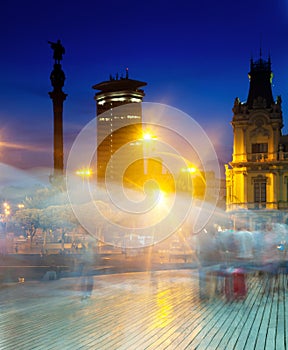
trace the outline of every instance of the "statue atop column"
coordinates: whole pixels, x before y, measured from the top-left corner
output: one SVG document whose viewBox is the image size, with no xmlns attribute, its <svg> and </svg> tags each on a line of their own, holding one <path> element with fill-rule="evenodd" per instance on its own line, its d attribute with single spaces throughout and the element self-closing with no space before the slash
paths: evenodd
<svg viewBox="0 0 288 350">
<path fill-rule="evenodd" d="M 57 42 L 48 41 L 53 51 L 54 66 L 50 76 L 51 83 L 53 87 L 53 91 L 48 93 L 53 102 L 54 126 L 54 173 L 50 177 L 50 181 L 52 184 L 60 189 L 64 189 L 64 181 L 63 177 L 64 171 L 64 161 L 63 138 L 63 103 L 67 96 L 62 90 L 65 80 L 65 75 L 62 69 L 61 64 L 62 57 L 65 52 L 65 50 L 59 39 Z"/>
<path fill-rule="evenodd" d="M 54 42 L 48 41 L 49 45 L 50 44 L 53 51 L 53 59 L 55 60 L 54 64 L 54 68 L 52 72 L 51 71 L 50 79 L 53 87 L 57 90 L 61 90 L 64 85 L 65 77 L 65 75 L 63 71 L 60 63 L 63 58 L 63 54 L 65 53 L 65 49 L 62 44 L 60 40 L 57 40 L 57 42 Z"/>
<path fill-rule="evenodd" d="M 59 41 L 58 39 L 57 42 L 53 42 L 49 41 L 48 42 L 51 46 L 52 50 L 54 51 L 53 55 L 54 61 L 55 59 L 55 64 L 60 64 L 60 62 L 62 59 L 63 54 L 65 54 L 65 49 L 61 43 L 60 39 Z"/>
</svg>

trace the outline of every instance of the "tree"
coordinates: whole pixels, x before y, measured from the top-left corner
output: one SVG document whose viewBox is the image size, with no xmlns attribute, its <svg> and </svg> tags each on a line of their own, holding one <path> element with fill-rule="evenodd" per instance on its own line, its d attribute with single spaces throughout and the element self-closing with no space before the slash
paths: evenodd
<svg viewBox="0 0 288 350">
<path fill-rule="evenodd" d="M 40 212 L 39 223 L 44 233 L 44 244 L 45 246 L 47 232 L 50 230 L 54 231 L 60 229 L 61 229 L 62 233 L 62 242 L 64 241 L 64 237 L 66 232 L 76 226 L 77 226 L 78 222 L 74 214 L 70 205 L 57 205 L 55 206 L 50 206 L 41 210 Z"/>
<path fill-rule="evenodd" d="M 80 224 L 84 229 L 88 233 L 98 240 L 102 241 L 106 241 L 105 233 L 109 232 L 110 233 L 115 229 L 115 225 L 113 225 L 117 217 L 117 214 L 115 210 L 113 211 L 108 203 L 101 200 L 96 200 L 90 202 L 73 206 L 73 210 L 76 212 L 77 220 L 79 220 Z"/>
<path fill-rule="evenodd" d="M 23 209 L 16 211 L 14 215 L 13 214 L 12 222 L 17 226 L 23 229 L 30 238 L 30 243 L 32 246 L 32 242 L 38 228 L 40 228 L 40 216 L 41 210 L 39 209 L 31 209 L 27 208 L 29 209 Z"/>
<path fill-rule="evenodd" d="M 34 208 L 43 209 L 49 207 L 49 206 L 64 205 L 68 204 L 68 197 L 66 192 L 62 192 L 57 189 L 58 188 L 52 187 L 42 187 L 44 188 L 37 189 L 34 193 L 29 196 L 26 197 L 24 203 L 25 208 Z"/>
</svg>

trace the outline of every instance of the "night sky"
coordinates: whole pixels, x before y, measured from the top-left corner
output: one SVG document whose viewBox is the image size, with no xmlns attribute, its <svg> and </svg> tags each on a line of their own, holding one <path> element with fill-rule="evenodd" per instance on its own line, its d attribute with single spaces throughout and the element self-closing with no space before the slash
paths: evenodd
<svg viewBox="0 0 288 350">
<path fill-rule="evenodd" d="M 258 60 L 261 48 L 264 60 L 271 54 L 273 74 L 273 96 L 281 95 L 285 127 L 282 133 L 288 133 L 288 1 L 284 0 L 204 1 L 114 1 L 37 1 L 5 1 L 1 3 L 0 21 L 1 39 L 1 56 L 0 113 L 1 117 L 0 150 L 2 169 L 8 165 L 18 169 L 46 166 L 49 172 L 53 166 L 53 124 L 52 103 L 48 94 L 52 89 L 49 77 L 53 67 L 53 53 L 48 42 L 60 39 L 66 50 L 62 63 L 66 78 L 64 90 L 69 95 L 64 103 L 64 139 L 66 154 L 77 134 L 96 114 L 93 85 L 109 78 L 110 74 L 124 74 L 127 66 L 130 78 L 147 82 L 144 101 L 164 103 L 187 113 L 203 127 L 213 142 L 220 160 L 225 163 L 231 160 L 233 134 L 231 124 L 233 103 L 236 96 L 243 102 L 247 99 L 249 84 L 248 75 L 251 56 Z"/>
</svg>

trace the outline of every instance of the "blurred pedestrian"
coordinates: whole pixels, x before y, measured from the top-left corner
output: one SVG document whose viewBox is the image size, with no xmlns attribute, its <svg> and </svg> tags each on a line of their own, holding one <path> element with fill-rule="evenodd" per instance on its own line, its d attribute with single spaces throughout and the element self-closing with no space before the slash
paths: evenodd
<svg viewBox="0 0 288 350">
<path fill-rule="evenodd" d="M 216 229 L 213 227 L 208 227 L 203 230 L 197 235 L 195 236 L 196 242 L 196 251 L 197 257 L 201 266 L 210 266 L 219 264 L 221 260 L 220 249 L 220 242 L 217 235 Z"/>
<path fill-rule="evenodd" d="M 252 236 L 254 245 L 253 248 L 254 259 L 253 260 L 253 268 L 254 272 L 258 275 L 261 274 L 262 269 L 264 252 L 265 246 L 265 240 L 264 242 L 265 236 L 265 227 L 263 224 L 259 224 L 256 228 L 255 230 L 251 231 Z"/>
<path fill-rule="evenodd" d="M 88 243 L 82 245 L 82 250 L 80 260 L 81 285 L 81 288 L 82 296 L 81 300 L 86 300 L 86 299 L 91 297 L 93 290 L 94 285 L 94 281 L 93 274 L 95 257 L 94 254 L 92 241 Z"/>
<path fill-rule="evenodd" d="M 245 268 L 249 268 L 249 267 L 253 261 L 254 253 L 254 242 L 252 233 L 243 227 L 239 226 L 241 227 L 238 227 L 235 233 L 235 239 L 237 254 L 236 252 L 236 257 L 241 266 Z"/>
<path fill-rule="evenodd" d="M 278 271 L 279 265 L 277 248 L 278 244 L 277 232 L 276 234 L 275 229 L 275 225 L 268 223 L 265 228 L 264 238 L 263 261 L 262 272 L 263 270 L 263 282 L 262 280 L 263 288 L 263 293 L 270 294 L 273 290 L 273 281 L 277 282 L 278 275 Z"/>
<path fill-rule="evenodd" d="M 217 237 L 218 238 L 221 257 L 221 264 L 226 268 L 230 266 L 233 259 L 234 260 L 235 259 L 236 251 L 236 247 L 235 240 L 234 238 L 235 234 L 234 230 L 230 229 L 225 229 L 223 230 L 218 232 Z"/>
<path fill-rule="evenodd" d="M 274 230 L 276 235 L 277 251 L 278 258 L 279 264 L 279 270 L 283 271 L 286 273 L 287 268 L 286 264 L 287 256 L 287 244 L 288 234 L 287 225 L 278 223 L 274 225 Z"/>
<path fill-rule="evenodd" d="M 212 299 L 216 291 L 217 282 L 215 270 L 221 259 L 219 246 L 219 242 L 217 239 L 215 229 L 214 227 L 208 227 L 203 230 L 195 237 L 196 251 L 198 263 L 199 287 L 199 296 L 201 300 Z"/>
</svg>

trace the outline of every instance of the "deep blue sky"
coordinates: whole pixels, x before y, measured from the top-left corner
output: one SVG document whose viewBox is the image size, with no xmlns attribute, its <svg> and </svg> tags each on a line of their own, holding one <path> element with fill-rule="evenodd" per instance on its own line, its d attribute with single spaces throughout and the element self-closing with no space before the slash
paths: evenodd
<svg viewBox="0 0 288 350">
<path fill-rule="evenodd" d="M 1 43 L 0 70 L 0 114 L 1 118 L 0 135 L 0 162 L 22 168 L 38 166 L 53 167 L 52 104 L 48 94 L 52 89 L 49 77 L 53 66 L 52 51 L 47 41 L 61 40 L 66 50 L 62 63 L 66 78 L 64 90 L 69 95 L 64 103 L 64 141 L 67 149 L 83 126 L 95 116 L 96 110 L 92 85 L 108 79 L 110 74 L 123 73 L 128 66 L 130 78 L 147 82 L 145 102 L 162 102 L 177 108 L 190 115 L 203 126 L 212 140 L 221 161 L 228 162 L 231 158 L 233 132 L 230 124 L 234 100 L 237 95 L 244 102 L 247 97 L 249 84 L 248 77 L 250 58 L 259 59 L 260 46 L 265 59 L 270 52 L 274 77 L 273 95 L 282 95 L 285 127 L 284 133 L 288 132 L 288 0 L 201 1 L 181 0 L 171 2 L 166 0 L 142 1 L 76 1 L 10 1 L 4 0 L 1 4 L 0 19 Z"/>
</svg>

